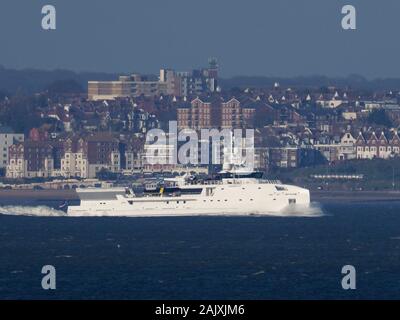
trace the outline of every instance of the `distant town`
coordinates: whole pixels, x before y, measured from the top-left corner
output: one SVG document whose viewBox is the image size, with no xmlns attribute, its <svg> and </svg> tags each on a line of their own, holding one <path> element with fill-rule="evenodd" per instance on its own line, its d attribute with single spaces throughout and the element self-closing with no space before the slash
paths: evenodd
<svg viewBox="0 0 400 320">
<path fill-rule="evenodd" d="M 145 135 L 148 131 L 155 128 L 166 128 L 169 121 L 177 121 L 178 130 L 187 128 L 198 130 L 211 128 L 226 129 L 255 129 L 255 169 L 271 176 L 281 173 L 286 174 L 302 168 L 324 168 L 308 175 L 307 179 L 314 179 L 319 186 L 321 180 L 356 181 L 364 179 L 364 175 L 356 170 L 339 172 L 330 169 L 359 161 L 395 161 L 400 155 L 400 91 L 382 89 L 370 90 L 355 89 L 348 86 L 296 87 L 284 86 L 277 82 L 267 87 L 235 87 L 227 89 L 220 85 L 217 59 L 211 58 L 207 67 L 183 72 L 170 69 L 161 69 L 158 76 L 136 74 L 122 75 L 117 79 L 106 81 L 90 80 L 87 85 L 87 93 L 74 92 L 74 81 L 57 82 L 48 90 L 30 95 L 0 95 L 0 187 L 41 182 L 64 181 L 68 179 L 79 181 L 78 185 L 91 180 L 114 180 L 135 175 L 167 173 L 178 174 L 185 172 L 209 173 L 217 169 L 210 165 L 164 164 L 151 164 L 146 161 L 145 152 L 151 146 L 146 143 Z M 393 167 L 391 187 L 395 189 L 395 168 Z M 164 154 L 169 154 L 169 147 L 165 146 Z M 61 182 L 58 187 L 66 186 Z"/>
</svg>

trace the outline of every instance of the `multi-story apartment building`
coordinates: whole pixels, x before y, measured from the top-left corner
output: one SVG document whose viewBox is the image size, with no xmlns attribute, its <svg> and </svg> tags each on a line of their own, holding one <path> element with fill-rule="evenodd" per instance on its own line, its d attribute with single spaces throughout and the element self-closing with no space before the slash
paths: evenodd
<svg viewBox="0 0 400 320">
<path fill-rule="evenodd" d="M 269 159 L 270 165 L 274 167 L 287 168 L 295 168 L 299 166 L 300 158 L 300 149 L 295 146 L 291 147 L 277 147 L 269 148 Z"/>
<path fill-rule="evenodd" d="M 177 72 L 171 69 L 160 69 L 160 82 L 166 84 L 168 94 L 180 97 L 199 95 L 215 92 L 218 90 L 218 66 L 216 58 L 210 58 L 208 68 L 204 68 L 199 70 L 197 69 L 189 71 Z"/>
<path fill-rule="evenodd" d="M 145 96 L 149 97 L 161 95 L 187 96 L 192 95 L 200 95 L 209 92 L 217 91 L 218 66 L 215 59 L 210 59 L 208 68 L 186 72 L 177 72 L 171 69 L 160 69 L 159 79 L 154 79 L 137 74 L 133 74 L 129 76 L 120 76 L 118 81 L 88 81 L 88 100 L 113 100 L 117 98 Z"/>
<path fill-rule="evenodd" d="M 141 162 L 143 166 L 143 170 L 152 172 L 167 171 L 171 171 L 175 169 L 177 165 L 177 147 L 173 144 L 168 143 L 169 138 L 167 134 L 164 134 L 162 138 L 165 140 L 165 143 L 160 140 L 155 143 L 152 136 L 147 136 L 147 140 L 144 146 L 143 151 L 141 157 Z"/>
<path fill-rule="evenodd" d="M 178 129 L 182 129 L 189 128 L 196 130 L 206 129 L 211 128 L 220 128 L 221 109 L 220 102 L 221 102 L 219 97 L 207 98 L 199 98 L 199 97 L 191 101 L 190 105 L 185 104 L 177 109 Z"/>
<path fill-rule="evenodd" d="M 89 169 L 87 151 L 87 143 L 83 138 L 75 139 L 68 138 L 64 143 L 63 154 L 61 158 L 60 173 L 61 176 L 68 178 L 78 177 L 79 178 L 88 178 L 89 174 Z"/>
<path fill-rule="evenodd" d="M 152 80 L 138 74 L 134 74 L 130 76 L 120 76 L 118 81 L 88 81 L 88 100 L 113 100 L 117 98 L 130 97 L 147 96 L 149 97 L 163 94 L 167 94 L 167 87 L 166 83 L 155 80 Z"/>
<path fill-rule="evenodd" d="M 121 167 L 121 158 L 119 146 L 119 140 L 110 134 L 106 133 L 99 133 L 94 135 L 87 138 L 87 147 L 88 169 L 88 178 L 94 178 L 99 171 L 103 169 L 116 173 L 120 171 Z"/>
<path fill-rule="evenodd" d="M 24 155 L 24 144 L 22 143 L 18 143 L 11 145 L 9 148 L 9 158 L 7 167 L 6 171 L 6 175 L 8 178 L 12 178 L 16 179 L 25 177 L 26 167 L 26 165 Z"/>
<path fill-rule="evenodd" d="M 179 165 L 174 161 L 176 150 L 173 145 L 165 144 L 151 145 L 153 144 L 145 144 L 144 148 L 144 152 L 142 153 L 142 157 L 141 161 L 143 170 L 149 172 L 160 172 L 164 171 L 166 172 L 170 171 L 174 171 Z"/>
<path fill-rule="evenodd" d="M 25 161 L 27 161 L 27 171 L 25 176 L 29 178 L 36 177 L 45 177 L 43 178 L 51 177 L 54 169 L 54 159 L 53 146 L 49 142 L 43 141 L 26 141 L 24 144 L 24 153 Z"/>
<path fill-rule="evenodd" d="M 33 141 L 29 140 L 11 146 L 9 150 L 9 164 L 7 167 L 7 171 L 6 176 L 10 178 L 34 178 L 38 177 L 47 178 L 53 176 L 54 166 L 54 149 L 50 142 L 42 141 Z"/>
<path fill-rule="evenodd" d="M 226 101 L 218 95 L 213 95 L 215 96 L 196 98 L 189 104 L 185 103 L 177 108 L 177 113 L 178 129 L 189 128 L 197 130 L 205 128 L 219 128 L 224 129 L 249 128 L 254 127 L 254 121 L 256 114 L 256 109 L 259 108 L 260 110 L 267 107 L 267 105 L 260 102 L 250 102 L 242 103 L 237 99 L 233 97 Z"/>
<path fill-rule="evenodd" d="M 236 98 L 232 98 L 226 102 L 222 102 L 222 106 L 221 110 L 222 114 L 221 119 L 221 127 L 224 128 L 237 128 L 241 127 L 242 123 L 242 119 L 240 102 Z"/>
<path fill-rule="evenodd" d="M 24 140 L 24 134 L 18 133 L 14 133 L 14 132 L 11 128 L 5 127 L 0 127 L 0 168 L 6 168 L 9 161 L 9 147 L 15 143 L 23 142 Z"/>
<path fill-rule="evenodd" d="M 124 168 L 122 168 L 128 172 L 133 172 L 142 170 L 143 166 L 142 160 L 143 156 L 143 145 L 141 141 L 142 140 L 130 140 L 125 143 L 124 158 Z"/>
</svg>

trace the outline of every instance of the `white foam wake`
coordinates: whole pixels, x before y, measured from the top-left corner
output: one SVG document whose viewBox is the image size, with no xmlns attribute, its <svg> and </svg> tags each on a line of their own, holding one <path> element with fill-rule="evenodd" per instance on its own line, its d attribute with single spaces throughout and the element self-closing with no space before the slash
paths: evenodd
<svg viewBox="0 0 400 320">
<path fill-rule="evenodd" d="M 66 213 L 60 210 L 57 210 L 47 206 L 0 206 L 0 214 L 6 215 L 27 216 L 51 217 L 64 216 L 66 216 Z"/>
<path fill-rule="evenodd" d="M 213 216 L 265 216 L 288 217 L 320 217 L 325 215 L 321 206 L 319 203 L 312 203 L 309 205 L 295 205 L 286 207 L 285 209 L 279 212 L 257 212 L 245 214 L 242 215 L 238 214 L 226 213 L 222 212 L 219 214 L 213 214 Z M 54 217 L 69 216 L 63 211 L 59 210 L 46 206 L 0 206 L 0 215 L 28 216 L 47 217 Z M 118 217 L 133 217 L 128 215 L 121 215 Z M 202 214 L 196 214 L 196 216 L 203 216 Z M 88 214 L 83 216 L 94 216 L 89 214 Z M 181 215 L 187 217 L 190 215 Z M 204 216 L 209 216 L 205 213 Z M 165 217 L 170 216 L 166 214 Z"/>
<path fill-rule="evenodd" d="M 308 205 L 295 205 L 286 207 L 285 209 L 281 211 L 279 215 L 281 216 L 304 217 L 320 217 L 325 215 L 322 208 L 321 204 L 314 202 L 313 202 Z"/>
<path fill-rule="evenodd" d="M 301 205 L 297 204 L 288 206 L 282 210 L 277 212 L 257 212 L 251 213 L 248 215 L 257 216 L 262 216 L 285 217 L 321 217 L 325 215 L 323 209 L 319 203 L 311 203 L 308 205 Z"/>
</svg>

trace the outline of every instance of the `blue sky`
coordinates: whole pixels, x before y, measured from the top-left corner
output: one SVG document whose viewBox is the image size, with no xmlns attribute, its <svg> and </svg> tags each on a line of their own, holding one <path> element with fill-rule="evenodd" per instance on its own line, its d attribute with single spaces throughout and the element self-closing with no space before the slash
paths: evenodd
<svg viewBox="0 0 400 320">
<path fill-rule="evenodd" d="M 400 77 L 400 42 L 398 38 L 400 7 L 399 0 L 241 0 L 86 0 L 82 1 L 74 0 L 0 0 L 0 64 L 13 68 L 38 68 L 49 69 L 62 68 L 80 71 L 129 72 L 157 73 L 160 66 L 184 70 L 205 65 L 209 56 L 216 56 L 219 60 L 222 76 L 227 77 L 237 75 L 292 76 L 318 74 L 332 76 L 345 76 L 355 73 L 371 78 L 382 77 Z M 41 7 L 46 4 L 54 4 L 57 10 L 57 31 L 43 31 L 41 27 Z M 344 31 L 341 27 L 341 7 L 346 4 L 353 4 L 357 10 L 357 31 Z"/>
</svg>

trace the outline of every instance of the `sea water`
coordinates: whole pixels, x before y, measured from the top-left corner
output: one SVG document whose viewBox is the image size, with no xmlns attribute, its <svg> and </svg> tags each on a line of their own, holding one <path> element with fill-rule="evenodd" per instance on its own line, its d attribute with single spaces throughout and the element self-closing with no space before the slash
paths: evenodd
<svg viewBox="0 0 400 320">
<path fill-rule="evenodd" d="M 115 217 L 77 218 L 66 217 L 64 213 L 44 206 L 28 207 L 9 206 L 0 208 L 0 299 L 325 299 L 400 299 L 400 203 L 392 202 L 374 204 L 313 204 L 310 209 L 288 210 L 279 216 L 245 216 L 138 218 Z M 56 269 L 57 290 L 43 290 L 41 286 L 42 275 L 41 270 L 44 265 L 53 265 Z M 341 285 L 342 276 L 341 271 L 344 265 L 353 265 L 356 270 L 357 290 L 344 290 Z"/>
</svg>

